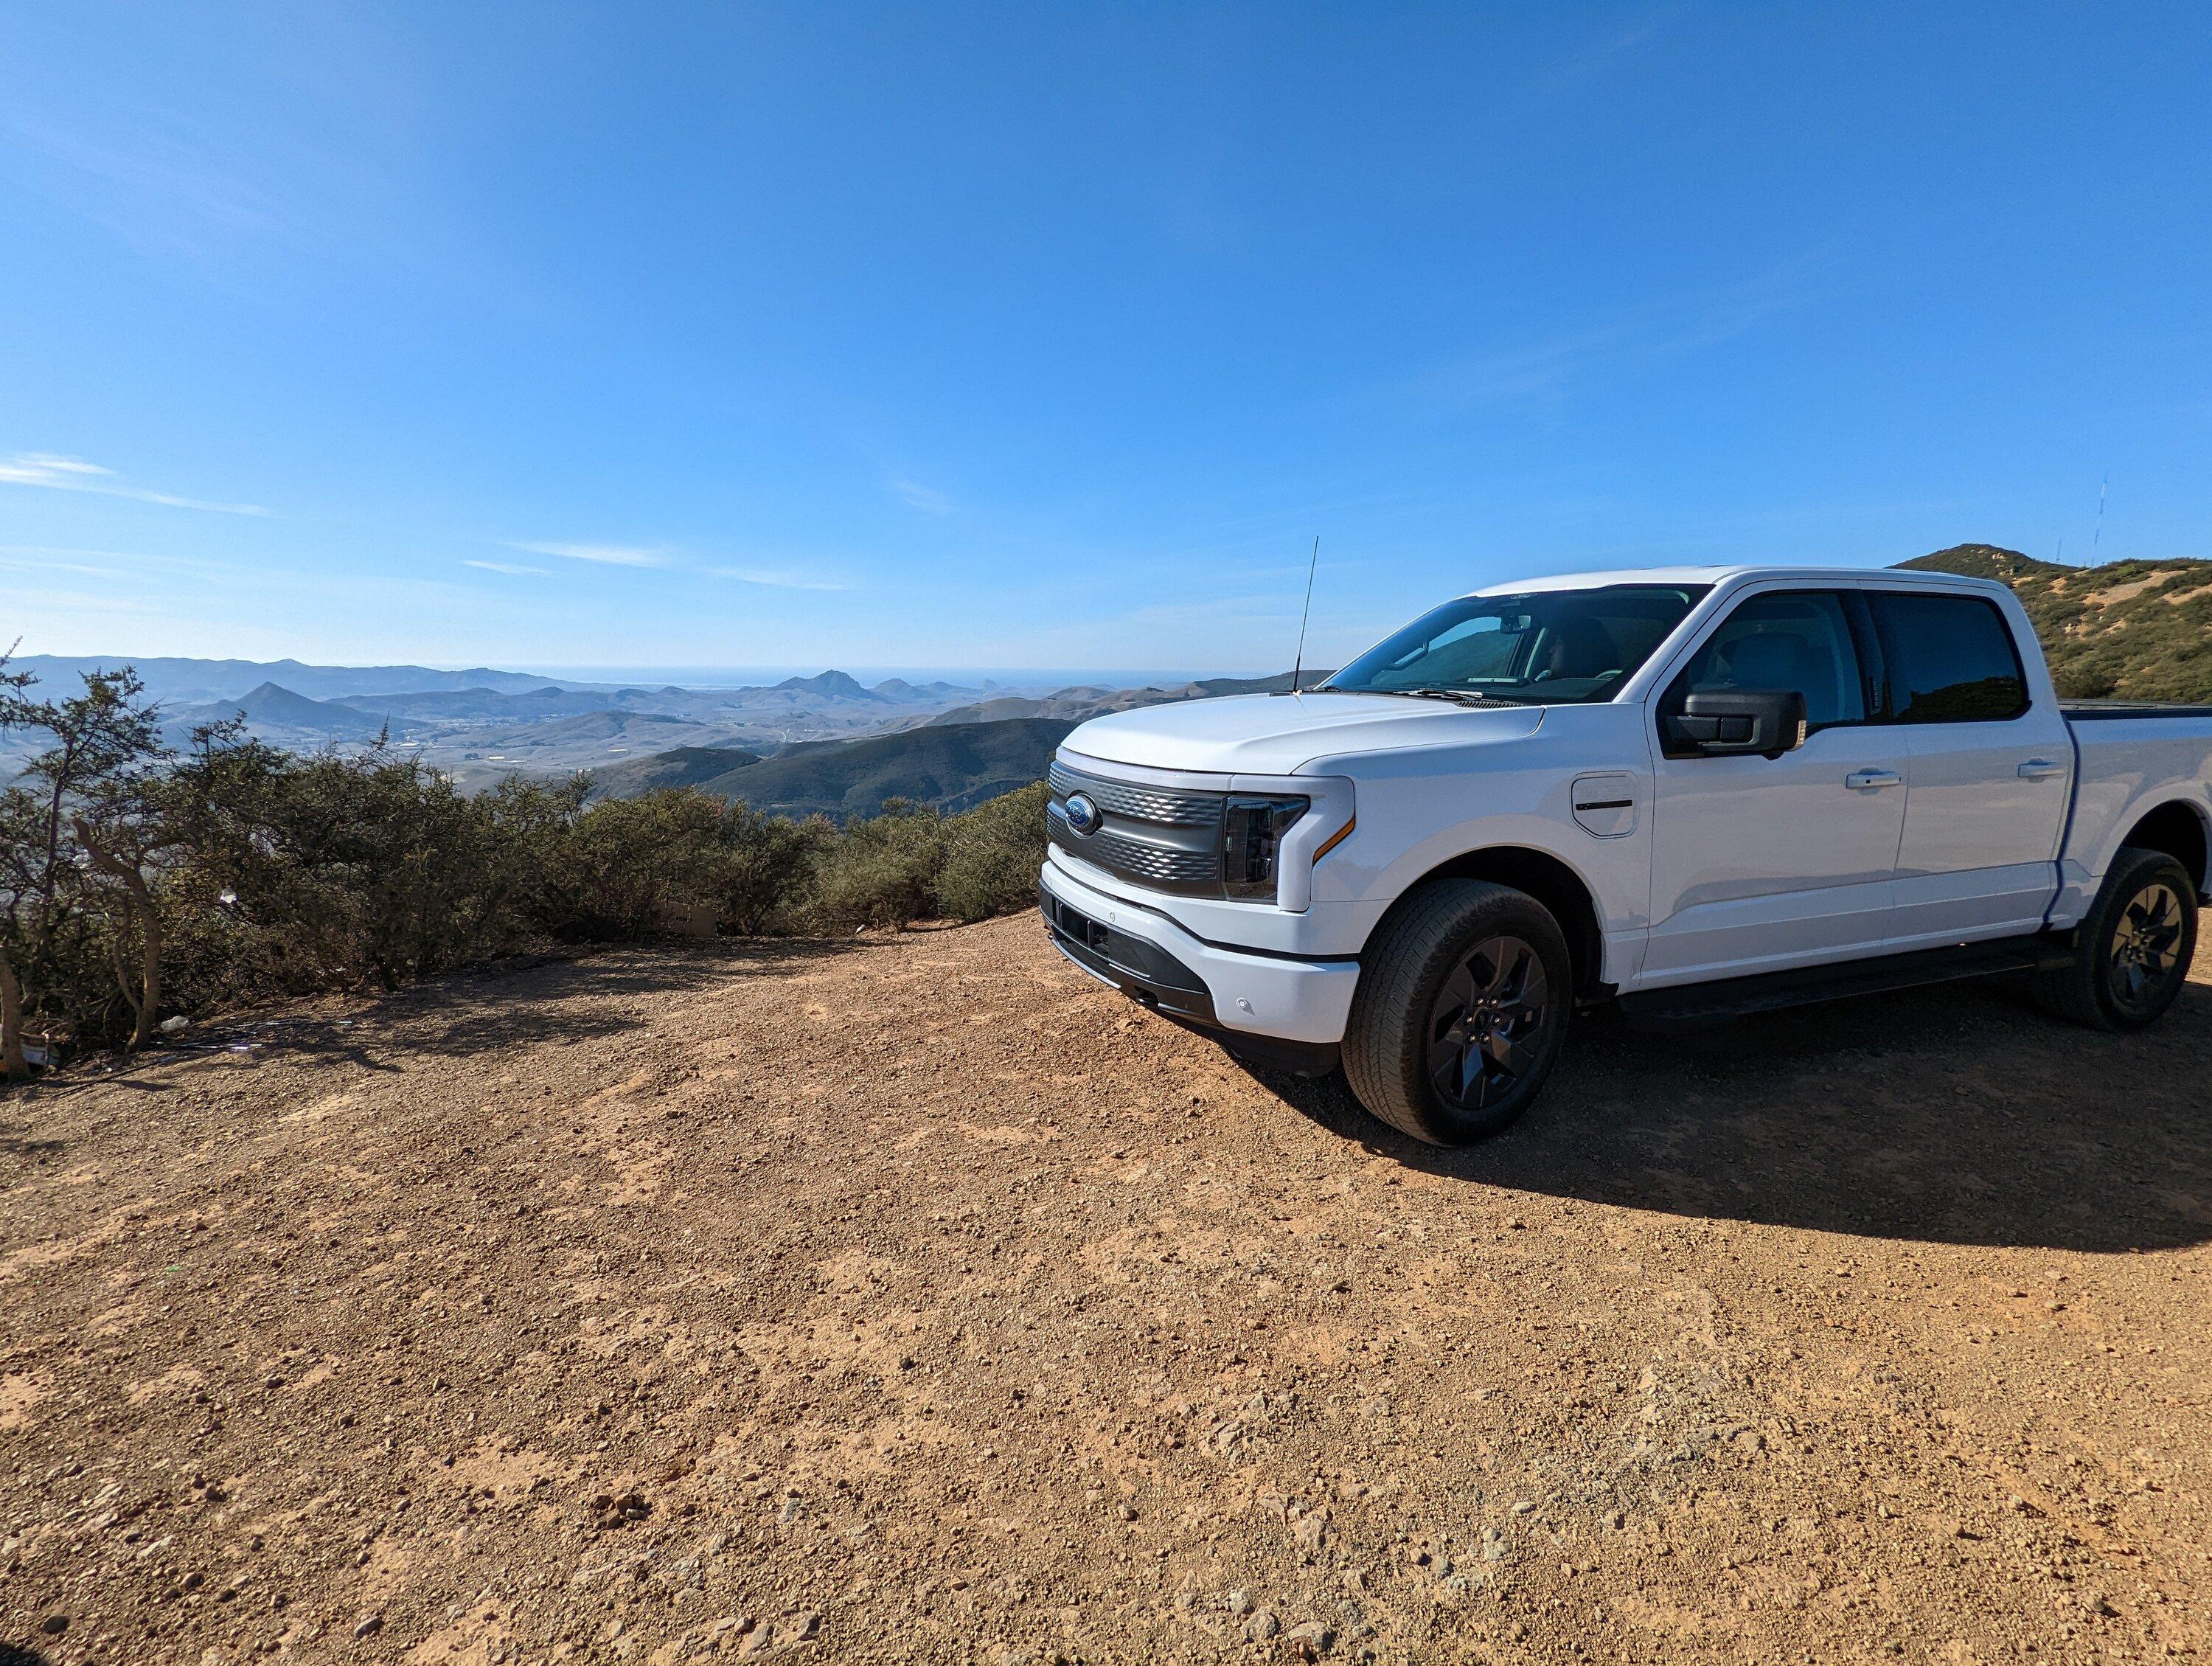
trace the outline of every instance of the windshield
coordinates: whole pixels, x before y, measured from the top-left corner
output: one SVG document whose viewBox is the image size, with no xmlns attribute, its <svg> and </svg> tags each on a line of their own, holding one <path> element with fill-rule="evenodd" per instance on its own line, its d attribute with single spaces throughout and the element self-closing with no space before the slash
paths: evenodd
<svg viewBox="0 0 2212 1666">
<path fill-rule="evenodd" d="M 1520 704 L 1578 703 L 1607 700 L 1675 629 L 1711 587 L 1621 585 L 1462 599 L 1437 607 L 1370 650 L 1322 685 L 1330 691 L 1442 695 Z"/>
</svg>

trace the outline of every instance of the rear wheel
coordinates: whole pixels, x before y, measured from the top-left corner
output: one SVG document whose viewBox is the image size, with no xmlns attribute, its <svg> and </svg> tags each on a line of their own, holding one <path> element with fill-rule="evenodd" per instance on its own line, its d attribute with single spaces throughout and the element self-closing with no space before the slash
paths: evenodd
<svg viewBox="0 0 2212 1666">
<path fill-rule="evenodd" d="M 2124 847 L 2076 933 L 2076 958 L 2071 965 L 2037 975 L 2033 988 L 2039 1004 L 2053 1015 L 2094 1028 L 2111 1030 L 2143 1027 L 2164 1015 L 2185 982 L 2197 941 L 2198 907 L 2195 882 L 2178 860 L 2160 851 Z"/>
<path fill-rule="evenodd" d="M 1400 905 L 1365 956 L 1344 1044 L 1344 1069 L 1353 1091 L 1370 1112 L 1413 1137 L 1440 1145 L 1464 1145 L 1504 1128 L 1532 1104 L 1557 1059 L 1572 1001 L 1571 970 L 1565 939 L 1553 916 L 1534 898 L 1506 886 L 1475 880 L 1441 880 L 1425 885 Z"/>
</svg>

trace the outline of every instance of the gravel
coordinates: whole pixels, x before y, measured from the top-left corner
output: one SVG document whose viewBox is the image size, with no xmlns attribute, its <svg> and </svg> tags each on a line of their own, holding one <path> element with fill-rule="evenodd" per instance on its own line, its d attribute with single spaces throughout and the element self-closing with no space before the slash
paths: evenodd
<svg viewBox="0 0 2212 1666">
<path fill-rule="evenodd" d="M 2212 1353 L 2209 964 L 2166 1025 L 2132 1037 L 2059 1030 L 1985 987 L 1921 992 L 1688 1037 L 1638 1037 L 1603 1017 L 1579 1026 L 1551 1093 L 1521 1127 L 1468 1153 L 1415 1147 L 1369 1122 L 1336 1086 L 1261 1078 L 1061 965 L 1029 920 L 827 945 L 732 944 L 586 956 L 371 1000 L 301 1003 L 256 1042 L 61 1076 L 0 1102 L 0 1639 L 47 1663 L 678 1659 L 1533 1662 L 2159 1659 L 2212 1646 Z"/>
</svg>

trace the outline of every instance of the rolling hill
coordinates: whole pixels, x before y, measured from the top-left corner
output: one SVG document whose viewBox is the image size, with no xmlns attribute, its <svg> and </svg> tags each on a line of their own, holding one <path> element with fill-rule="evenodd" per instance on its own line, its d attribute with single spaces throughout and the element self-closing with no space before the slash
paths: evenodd
<svg viewBox="0 0 2212 1666">
<path fill-rule="evenodd" d="M 2187 559 L 2118 562 L 2094 568 L 2075 568 L 2042 561 L 1997 546 L 1969 543 L 1899 563 L 1903 568 L 2002 580 L 2015 592 L 2035 626 L 2062 697 L 2212 702 L 2212 561 Z"/>
<path fill-rule="evenodd" d="M 1042 698 L 1000 695 L 921 719 L 895 731 L 853 739 L 801 742 L 758 762 L 754 752 L 727 746 L 688 745 L 593 769 L 594 789 L 605 796 L 629 797 L 664 787 L 694 786 L 770 812 L 796 817 L 819 812 L 838 819 L 875 813 L 887 798 L 904 798 L 952 813 L 1042 778 L 1059 743 L 1081 721 L 1103 713 L 1156 703 L 1288 689 L 1286 673 L 1268 678 L 1206 679 L 1168 688 L 1069 687 Z M 1316 670 L 1305 679 L 1317 683 L 1330 673 Z"/>
<path fill-rule="evenodd" d="M 717 775 L 682 782 L 744 801 L 758 809 L 796 818 L 820 812 L 839 819 L 876 813 L 888 798 L 904 798 L 952 813 L 1042 779 L 1058 744 L 1074 726 L 1071 721 L 1029 718 L 909 730 L 848 741 L 809 743 Z M 657 763 L 665 754 L 618 769 Z"/>
<path fill-rule="evenodd" d="M 599 710 L 613 703 L 614 696 L 595 691 L 570 690 L 550 685 L 514 694 L 480 687 L 458 690 L 425 690 L 347 696 L 336 702 L 372 714 L 461 721 L 523 722 Z"/>
<path fill-rule="evenodd" d="M 682 746 L 591 770 L 595 797 L 629 798 L 659 790 L 702 786 L 760 762 L 759 753 L 733 747 Z"/>
<path fill-rule="evenodd" d="M 500 729 L 495 738 L 503 751 L 514 752 L 549 746 L 572 746 L 577 744 L 621 741 L 632 744 L 666 745 L 669 739 L 678 738 L 684 730 L 697 735 L 701 726 L 681 718 L 658 713 L 599 709 Z"/>
</svg>

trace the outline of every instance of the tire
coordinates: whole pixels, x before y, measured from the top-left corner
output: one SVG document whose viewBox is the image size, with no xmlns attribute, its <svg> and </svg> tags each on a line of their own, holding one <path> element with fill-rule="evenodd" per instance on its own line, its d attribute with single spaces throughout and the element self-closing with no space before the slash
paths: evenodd
<svg viewBox="0 0 2212 1666">
<path fill-rule="evenodd" d="M 1529 895 L 1501 885 L 1468 879 L 1433 880 L 1411 893 L 1386 920 L 1365 955 L 1342 1048 L 1344 1071 L 1352 1091 L 1369 1112 L 1414 1139 L 1441 1146 L 1462 1146 L 1494 1134 L 1517 1118 L 1536 1097 L 1558 1057 L 1573 1001 L 1571 962 L 1563 933 L 1552 914 Z"/>
<path fill-rule="evenodd" d="M 2197 942 L 2198 907 L 2195 882 L 2178 860 L 2160 851 L 2126 846 L 2121 852 L 2075 933 L 2076 958 L 2066 967 L 2035 974 L 2030 988 L 2038 1004 L 2051 1015 L 2085 1026 L 2109 1031 L 2139 1029 L 2155 1022 L 2172 1005 L 2185 982 Z"/>
</svg>

